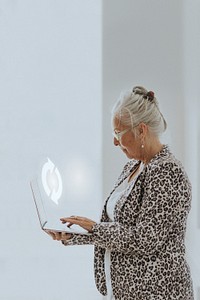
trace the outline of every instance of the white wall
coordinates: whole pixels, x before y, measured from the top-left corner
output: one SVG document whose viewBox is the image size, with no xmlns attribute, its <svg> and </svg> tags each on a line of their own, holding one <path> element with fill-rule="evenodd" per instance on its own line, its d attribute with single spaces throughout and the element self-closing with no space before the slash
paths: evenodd
<svg viewBox="0 0 200 300">
<path fill-rule="evenodd" d="M 89 189 L 84 190 L 84 196 L 80 198 L 80 186 L 76 187 L 69 195 L 63 195 L 67 210 L 63 214 L 78 214 L 74 209 L 79 201 L 81 209 L 77 212 L 95 219 L 99 218 L 99 208 L 101 204 L 101 47 L 101 2 L 88 0 L 60 1 L 46 0 L 22 1 L 0 0 L 0 133 L 1 199 L 0 220 L 1 236 L 0 259 L 0 300 L 28 300 L 100 299 L 94 283 L 93 272 L 93 248 L 88 246 L 67 248 L 52 240 L 40 230 L 29 186 L 29 180 L 35 173 L 42 159 L 48 155 L 58 166 L 63 176 L 63 181 L 67 185 L 75 168 L 83 180 L 87 175 Z"/>
</svg>

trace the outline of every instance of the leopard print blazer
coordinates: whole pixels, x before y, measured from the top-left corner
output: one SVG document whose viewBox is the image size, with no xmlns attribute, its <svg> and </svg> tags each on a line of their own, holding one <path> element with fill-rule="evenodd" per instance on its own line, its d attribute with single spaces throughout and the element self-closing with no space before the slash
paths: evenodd
<svg viewBox="0 0 200 300">
<path fill-rule="evenodd" d="M 94 261 L 95 279 L 98 290 L 104 295 L 107 293 L 104 264 L 104 257 L 106 248 L 111 251 L 111 281 L 114 296 L 116 300 L 188 300 L 194 300 L 192 283 L 190 271 L 185 258 L 185 246 L 184 242 L 186 229 L 186 223 L 191 204 L 191 186 L 187 176 L 180 162 L 175 158 L 166 144 L 161 151 L 145 167 L 138 177 L 133 187 L 127 189 L 116 204 L 114 214 L 114 222 L 109 222 L 106 212 L 106 204 L 110 196 L 107 199 L 104 206 L 100 222 L 93 227 L 93 233 L 87 236 L 75 235 L 68 241 L 64 245 L 75 245 L 92 244 L 95 246 L 94 251 Z M 110 195 L 137 166 L 139 162 L 132 160 L 126 164 L 113 190 Z"/>
</svg>

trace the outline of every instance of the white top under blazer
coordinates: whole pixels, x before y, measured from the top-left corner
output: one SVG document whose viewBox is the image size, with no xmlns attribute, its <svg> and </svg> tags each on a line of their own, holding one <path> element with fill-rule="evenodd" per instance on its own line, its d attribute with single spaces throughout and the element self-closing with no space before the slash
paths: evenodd
<svg viewBox="0 0 200 300">
<path fill-rule="evenodd" d="M 107 203 L 106 210 L 108 216 L 111 222 L 115 221 L 114 220 L 114 212 L 115 206 L 117 202 L 120 198 L 121 196 L 130 186 L 131 184 L 131 188 L 132 188 L 137 178 L 142 171 L 144 166 L 143 163 L 140 163 L 139 171 L 138 172 L 134 179 L 129 182 L 129 178 L 131 177 L 126 178 L 117 188 L 110 197 Z M 106 280 L 107 292 L 107 296 L 104 297 L 104 299 L 109 300 L 113 300 L 115 299 L 113 295 L 111 283 L 110 272 L 110 255 L 111 251 L 110 250 L 106 250 L 105 255 L 105 264 Z"/>
</svg>

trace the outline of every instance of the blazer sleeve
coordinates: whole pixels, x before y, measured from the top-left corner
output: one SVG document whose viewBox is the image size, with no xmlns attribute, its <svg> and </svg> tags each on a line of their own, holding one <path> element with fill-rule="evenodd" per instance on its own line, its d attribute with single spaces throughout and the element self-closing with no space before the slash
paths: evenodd
<svg viewBox="0 0 200 300">
<path fill-rule="evenodd" d="M 143 188 L 144 192 L 142 200 L 142 205 L 134 226 L 129 227 L 117 222 L 101 223 L 94 225 L 93 230 L 93 241 L 94 245 L 109 249 L 112 251 L 120 251 L 126 253 L 136 252 L 141 253 L 151 254 L 160 249 L 165 242 L 169 237 L 170 232 L 176 228 L 177 235 L 179 235 L 183 232 L 190 206 L 191 194 L 191 187 L 189 182 L 187 176 L 180 166 L 173 162 L 163 162 L 158 165 L 152 167 L 147 173 Z"/>
<path fill-rule="evenodd" d="M 62 241 L 62 244 L 66 246 L 81 245 L 93 245 L 94 243 L 94 238 L 93 234 L 86 235 L 76 234 L 72 234 L 72 238 L 68 239 L 70 240 Z"/>
</svg>

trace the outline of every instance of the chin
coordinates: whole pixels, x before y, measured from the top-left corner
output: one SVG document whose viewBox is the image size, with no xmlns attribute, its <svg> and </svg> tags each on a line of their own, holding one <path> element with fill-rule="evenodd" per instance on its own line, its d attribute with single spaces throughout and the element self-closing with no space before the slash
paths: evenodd
<svg viewBox="0 0 200 300">
<path fill-rule="evenodd" d="M 125 150 L 126 151 L 122 151 L 126 154 L 127 158 L 132 159 L 133 158 L 131 154 L 130 154 Z"/>
<path fill-rule="evenodd" d="M 139 160 L 136 158 L 131 154 L 126 151 L 124 151 L 124 152 L 129 160 L 130 159 Z"/>
<path fill-rule="evenodd" d="M 121 149 L 123 152 L 127 157 L 127 158 L 131 159 L 135 159 L 134 158 L 126 149 L 122 148 Z"/>
<path fill-rule="evenodd" d="M 127 153 L 127 158 L 132 159 L 136 159 L 134 157 L 128 154 Z"/>
</svg>

